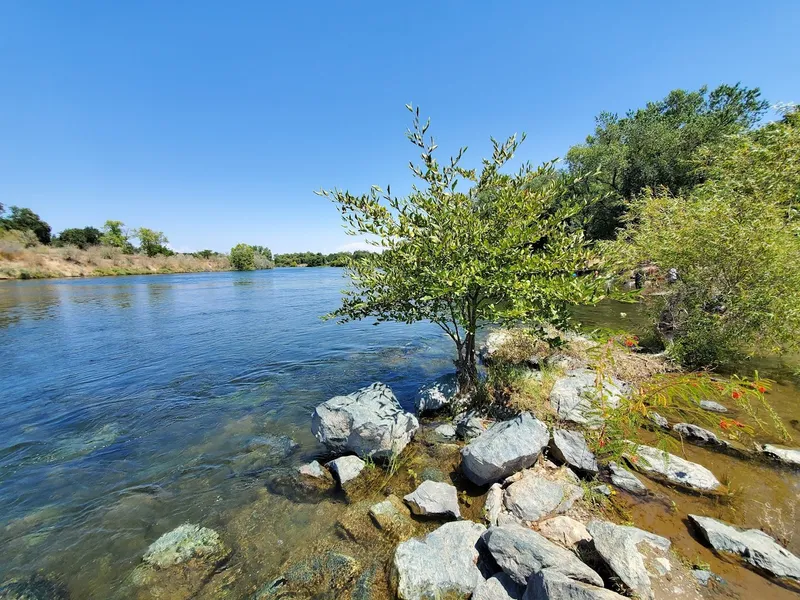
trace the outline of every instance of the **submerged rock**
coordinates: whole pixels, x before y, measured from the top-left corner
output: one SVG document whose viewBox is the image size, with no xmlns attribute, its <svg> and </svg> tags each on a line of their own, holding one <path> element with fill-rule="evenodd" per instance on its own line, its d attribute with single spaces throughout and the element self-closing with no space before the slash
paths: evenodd
<svg viewBox="0 0 800 600">
<path fill-rule="evenodd" d="M 325 479 L 330 477 L 330 473 L 325 469 L 322 466 L 317 460 L 311 462 L 300 466 L 298 469 L 299 474 L 308 477 L 320 479 Z"/>
<path fill-rule="evenodd" d="M 636 455 L 628 458 L 636 468 L 650 476 L 664 480 L 670 483 L 703 492 L 711 492 L 720 488 L 721 484 L 710 470 L 702 466 L 666 452 L 649 446 L 639 445 L 636 448 Z"/>
<path fill-rule="evenodd" d="M 629 591 L 644 600 L 654 600 L 654 595 L 646 561 L 648 556 L 640 551 L 641 545 L 646 544 L 662 555 L 668 552 L 671 544 L 668 539 L 633 527 L 618 525 L 603 521 L 591 521 L 586 528 L 593 538 L 594 548 L 608 568 Z M 666 567 L 659 565 L 663 571 L 669 572 L 669 561 Z"/>
<path fill-rule="evenodd" d="M 566 464 L 583 473 L 596 474 L 599 470 L 595 456 L 589 448 L 582 433 L 575 431 L 560 429 L 555 429 L 550 444 L 550 457 L 559 464 Z"/>
<path fill-rule="evenodd" d="M 536 573 L 530 580 L 523 600 L 626 600 L 626 598 L 610 590 L 571 579 L 552 569 L 545 569 Z"/>
<path fill-rule="evenodd" d="M 366 463 L 358 457 L 350 455 L 341 457 L 331 461 L 327 465 L 336 478 L 340 485 L 343 487 L 358 476 L 365 467 Z"/>
<path fill-rule="evenodd" d="M 730 445 L 726 441 L 719 439 L 717 435 L 711 431 L 705 429 L 693 424 L 687 423 L 678 423 L 673 426 L 673 430 L 677 433 L 684 439 L 694 444 L 721 447 L 727 447 Z"/>
<path fill-rule="evenodd" d="M 543 569 L 550 568 L 569 578 L 600 586 L 604 583 L 598 574 L 569 551 L 553 543 L 538 533 L 520 525 L 505 525 L 491 528 L 482 536 L 486 547 L 502 570 L 520 585 L 526 585 L 530 577 Z"/>
<path fill-rule="evenodd" d="M 458 521 L 445 524 L 421 539 L 415 538 L 399 544 L 394 554 L 393 567 L 398 599 L 403 600 L 425 600 L 441 597 L 468 597 L 483 579 L 478 563 L 479 555 L 477 544 L 486 527 L 470 521 Z"/>
<path fill-rule="evenodd" d="M 368 513 L 378 528 L 394 539 L 402 540 L 412 536 L 416 528 L 416 524 L 411 517 L 409 510 L 397 496 L 391 495 L 382 501 L 371 506 Z"/>
<path fill-rule="evenodd" d="M 614 378 L 598 383 L 598 373 L 587 369 L 574 369 L 555 382 L 549 397 L 550 403 L 557 412 L 559 417 L 563 420 L 589 426 L 597 426 L 602 420 L 599 412 L 599 406 L 604 403 L 613 408 L 617 407 L 624 394 L 626 386 L 620 381 Z"/>
<path fill-rule="evenodd" d="M 542 473 L 536 470 L 524 471 L 522 478 L 509 485 L 505 490 L 503 499 L 506 510 L 512 515 L 521 521 L 528 522 L 534 522 L 551 515 L 563 513 L 570 509 L 575 501 L 583 497 L 583 488 L 564 477 L 557 479 L 545 477 Z"/>
<path fill-rule="evenodd" d="M 449 406 L 456 397 L 458 392 L 458 383 L 456 374 L 452 373 L 440 377 L 432 383 L 422 387 L 418 392 L 415 401 L 415 409 L 417 414 L 423 414 L 427 412 L 434 412 Z"/>
<path fill-rule="evenodd" d="M 727 413 L 728 411 L 727 407 L 717 402 L 708 400 L 701 400 L 699 403 L 700 408 L 711 412 L 722 413 Z"/>
<path fill-rule="evenodd" d="M 9 580 L 0 584 L 0 600 L 68 600 L 68 595 L 66 587 L 48 578 L 36 574 L 26 578 Z"/>
<path fill-rule="evenodd" d="M 800 467 L 800 449 L 788 448 L 770 444 L 764 444 L 761 448 L 762 453 L 771 459 L 791 466 Z"/>
<path fill-rule="evenodd" d="M 505 573 L 500 572 L 485 580 L 478 584 L 471 597 L 471 600 L 521 600 L 525 590 L 525 587 L 518 584 Z"/>
<path fill-rule="evenodd" d="M 320 554 L 291 565 L 280 577 L 262 587 L 253 597 L 253 600 L 281 600 L 289 598 L 302 598 L 317 597 L 322 593 L 328 594 L 332 591 L 337 593 L 335 597 L 339 597 L 339 593 L 348 588 L 361 571 L 361 565 L 357 560 L 347 555 L 332 551 L 327 551 Z"/>
<path fill-rule="evenodd" d="M 647 493 L 647 488 L 637 477 L 621 466 L 614 462 L 609 462 L 609 467 L 612 484 L 621 489 L 635 495 L 642 495 Z"/>
<path fill-rule="evenodd" d="M 462 471 L 476 485 L 487 485 L 520 470 L 531 466 L 538 458 L 549 440 L 549 433 L 546 425 L 528 413 L 523 413 L 512 420 L 496 423 L 462 450 Z"/>
<path fill-rule="evenodd" d="M 689 519 L 694 524 L 708 544 L 716 551 L 737 554 L 743 558 L 747 563 L 776 577 L 800 580 L 800 559 L 777 543 L 772 537 L 757 529 L 744 530 L 730 524 L 708 517 L 693 515 L 689 514 Z"/>
<path fill-rule="evenodd" d="M 557 516 L 539 523 L 539 533 L 548 539 L 569 549 L 574 549 L 582 542 L 592 541 L 592 537 L 584 524 L 569 517 L 565 516 Z"/>
<path fill-rule="evenodd" d="M 387 459 L 403 450 L 413 437 L 419 426 L 416 416 L 403 411 L 397 399 L 387 385 L 376 383 L 346 396 L 337 396 L 317 406 L 312 416 L 312 432 L 318 440 L 334 451 L 341 452 L 353 452 L 362 457 L 369 456 L 378 459 Z"/>
<path fill-rule="evenodd" d="M 456 488 L 450 484 L 426 480 L 413 492 L 403 498 L 415 515 L 428 516 L 439 516 L 460 518 L 460 513 Z"/>
</svg>

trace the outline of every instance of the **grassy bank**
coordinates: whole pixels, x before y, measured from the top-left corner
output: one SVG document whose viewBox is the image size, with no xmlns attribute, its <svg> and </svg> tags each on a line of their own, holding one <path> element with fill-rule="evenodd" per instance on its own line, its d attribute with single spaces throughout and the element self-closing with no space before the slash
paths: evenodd
<svg viewBox="0 0 800 600">
<path fill-rule="evenodd" d="M 232 270 L 227 256 L 215 256 L 204 258 L 183 254 L 151 257 L 135 254 L 125 254 L 117 248 L 102 246 L 95 246 L 82 250 L 74 246 L 54 247 L 39 245 L 28 247 L 21 243 L 12 239 L 1 239 L 0 244 L 0 279 L 26 279 L 80 277 L 201 272 L 208 272 Z"/>
</svg>

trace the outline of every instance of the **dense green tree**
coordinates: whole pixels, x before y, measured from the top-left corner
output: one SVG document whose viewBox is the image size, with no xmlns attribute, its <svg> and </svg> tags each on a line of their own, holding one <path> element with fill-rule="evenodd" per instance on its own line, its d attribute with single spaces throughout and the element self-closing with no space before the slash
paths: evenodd
<svg viewBox="0 0 800 600">
<path fill-rule="evenodd" d="M 130 236 L 122 221 L 114 220 L 107 220 L 103 227 L 103 233 L 101 237 L 101 243 L 108 246 L 119 248 L 126 254 L 133 254 L 134 248 L 130 241 Z"/>
<path fill-rule="evenodd" d="M 142 227 L 133 231 L 133 236 L 139 239 L 140 243 L 140 250 L 149 257 L 153 257 L 159 255 L 169 255 L 174 254 L 170 249 L 166 247 L 168 240 L 164 233 L 147 228 Z"/>
<path fill-rule="evenodd" d="M 69 228 L 62 231 L 57 237 L 57 242 L 62 245 L 73 245 L 83 249 L 100 244 L 102 235 L 101 231 L 94 227 L 89 226 L 84 228 Z"/>
<path fill-rule="evenodd" d="M 626 229 L 613 247 L 630 264 L 655 264 L 663 272 L 675 268 L 674 282 L 658 284 L 658 294 L 647 295 L 657 329 L 675 358 L 690 367 L 716 366 L 731 362 L 750 352 L 796 349 L 800 338 L 800 223 L 797 217 L 797 202 L 800 197 L 800 124 L 797 116 L 790 116 L 781 123 L 770 124 L 758 131 L 729 138 L 702 151 L 707 181 L 680 197 L 664 189 L 649 192 L 634 202 Z"/>
<path fill-rule="evenodd" d="M 42 245 L 51 243 L 51 227 L 29 208 L 22 208 L 15 206 L 10 206 L 10 213 L 8 217 L 0 218 L 0 227 L 11 230 L 26 231 L 31 231 Z"/>
<path fill-rule="evenodd" d="M 768 103 L 760 98 L 760 91 L 738 85 L 721 85 L 709 93 L 705 86 L 696 91 L 674 90 L 663 100 L 649 103 L 643 108 L 628 112 L 624 118 L 605 111 L 598 116 L 595 133 L 587 137 L 585 144 L 572 147 L 566 157 L 569 172 L 572 176 L 600 171 L 600 176 L 581 181 L 582 191 L 590 196 L 604 195 L 604 199 L 588 209 L 584 216 L 589 236 L 596 238 L 611 238 L 618 227 L 630 201 L 646 188 L 664 188 L 673 194 L 683 193 L 704 180 L 704 172 L 697 169 L 697 152 L 699 148 L 719 141 L 729 134 L 737 133 L 754 125 L 767 109 Z"/>
<path fill-rule="evenodd" d="M 247 244 L 241 243 L 231 249 L 230 258 L 231 266 L 237 270 L 253 270 L 256 268 L 255 259 L 255 252 L 253 247 Z"/>
<path fill-rule="evenodd" d="M 269 261 L 273 261 L 273 255 L 271 251 L 268 247 L 257 245 L 253 245 L 254 252 L 260 255 Z"/>
<path fill-rule="evenodd" d="M 603 281 L 598 275 L 599 260 L 581 234 L 567 225 L 585 206 L 586 201 L 575 199 L 559 177 L 552 178 L 552 163 L 537 169 L 526 163 L 515 174 L 503 174 L 500 170 L 512 157 L 520 142 L 514 135 L 502 144 L 494 140 L 493 156 L 483 161 L 480 173 L 459 166 L 465 149 L 442 165 L 435 159 L 436 142 L 424 139 L 429 123 L 422 125 L 416 109 L 413 129 L 406 135 L 421 151 L 422 164 L 411 169 L 420 182 L 407 197 L 399 198 L 374 186 L 368 194 L 355 196 L 344 190 L 320 191 L 337 204 L 350 234 L 375 239 L 383 251 L 350 262 L 348 268 L 352 286 L 344 295 L 342 306 L 328 317 L 346 321 L 373 317 L 378 321 L 410 322 L 428 320 L 437 324 L 454 342 L 458 357 L 455 362 L 461 390 L 467 392 L 477 385 L 476 332 L 483 323 L 528 320 L 563 324 L 569 317 L 569 306 L 589 303 L 602 297 Z M 456 191 L 459 180 L 473 187 L 463 192 Z"/>
</svg>

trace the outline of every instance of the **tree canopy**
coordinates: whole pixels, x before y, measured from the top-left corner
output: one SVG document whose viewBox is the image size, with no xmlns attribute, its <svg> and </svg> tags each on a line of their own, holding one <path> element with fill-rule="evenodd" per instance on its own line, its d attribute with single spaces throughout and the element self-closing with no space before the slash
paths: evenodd
<svg viewBox="0 0 800 600">
<path fill-rule="evenodd" d="M 96 228 L 90 226 L 82 228 L 69 228 L 62 231 L 57 237 L 57 243 L 64 245 L 73 245 L 82 249 L 101 244 L 102 232 Z"/>
<path fill-rule="evenodd" d="M 0 218 L 0 226 L 6 229 L 25 231 L 27 230 L 33 232 L 41 244 L 49 244 L 51 241 L 51 227 L 29 208 L 21 208 L 17 206 L 11 206 L 9 216 Z"/>
<path fill-rule="evenodd" d="M 166 246 L 168 240 L 164 233 L 147 228 L 142 227 L 133 231 L 134 237 L 138 238 L 140 243 L 140 251 L 150 257 L 161 255 L 170 255 L 174 253 Z"/>
<path fill-rule="evenodd" d="M 231 249 L 230 258 L 231 266 L 237 270 L 253 270 L 256 268 L 255 259 L 255 251 L 252 245 L 241 243 Z"/>
<path fill-rule="evenodd" d="M 511 137 L 502 143 L 492 139 L 493 152 L 478 171 L 460 167 L 465 148 L 443 165 L 434 157 L 437 146 L 433 138 L 425 139 L 430 121 L 421 125 L 417 108 L 414 113 L 413 128 L 406 133 L 410 141 L 421 150 L 422 164 L 410 166 L 420 183 L 407 197 L 397 197 L 374 186 L 368 194 L 355 195 L 339 190 L 318 192 L 336 202 L 349 233 L 374 239 L 382 251 L 347 262 L 352 285 L 344 296 L 341 307 L 328 316 L 345 321 L 374 317 L 376 322 L 429 320 L 439 325 L 455 344 L 458 356 L 456 363 L 461 391 L 468 391 L 476 386 L 475 336 L 479 327 L 488 322 L 527 320 L 562 323 L 569 318 L 568 306 L 595 302 L 602 297 L 605 282 L 599 276 L 600 259 L 584 239 L 582 232 L 568 225 L 589 201 L 577 198 L 555 173 L 552 163 L 536 168 L 526 163 L 516 173 L 504 174 L 500 170 L 513 156 L 523 138 Z M 456 190 L 460 181 L 472 186 L 463 192 Z"/>
</svg>

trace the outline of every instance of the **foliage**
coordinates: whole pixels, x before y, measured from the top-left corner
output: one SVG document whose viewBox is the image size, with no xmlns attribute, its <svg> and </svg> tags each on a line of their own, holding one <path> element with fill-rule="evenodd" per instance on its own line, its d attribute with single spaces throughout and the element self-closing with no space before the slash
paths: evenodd
<svg viewBox="0 0 800 600">
<path fill-rule="evenodd" d="M 138 238 L 140 242 L 140 251 L 150 257 L 161 255 L 168 256 L 175 253 L 166 246 L 168 239 L 162 232 L 143 227 L 136 229 L 132 232 L 134 237 Z"/>
<path fill-rule="evenodd" d="M 54 241 L 59 245 L 71 245 L 76 246 L 81 249 L 85 249 L 90 246 L 100 245 L 102 235 L 101 231 L 94 227 L 89 226 L 84 228 L 69 228 L 62 231 Z"/>
<path fill-rule="evenodd" d="M 121 249 L 126 254 L 133 254 L 134 248 L 129 239 L 129 234 L 122 221 L 114 220 L 107 220 L 103 227 L 103 233 L 101 237 L 101 243 L 105 245 Z"/>
<path fill-rule="evenodd" d="M 209 249 L 205 249 L 203 250 L 191 253 L 191 255 L 200 258 L 208 259 L 209 258 L 220 255 L 220 253 L 214 251 Z"/>
<path fill-rule="evenodd" d="M 267 247 L 259 245 L 253 245 L 254 252 L 258 255 L 260 255 L 266 260 L 272 262 L 273 256 L 271 250 Z"/>
<path fill-rule="evenodd" d="M 684 197 L 674 196 L 663 190 L 648 193 L 635 203 L 625 231 L 613 248 L 631 264 L 652 263 L 664 270 L 676 268 L 679 281 L 659 287 L 661 293 L 647 297 L 660 333 L 671 344 L 669 350 L 678 361 L 690 367 L 723 365 L 754 351 L 785 351 L 796 347 L 800 336 L 800 230 L 795 211 L 800 185 L 797 166 L 800 161 L 800 128 L 793 118 L 741 139 L 730 140 L 704 153 L 711 178 Z"/>
<path fill-rule="evenodd" d="M 39 242 L 46 245 L 51 242 L 51 227 L 29 208 L 21 208 L 17 206 L 11 206 L 9 216 L 0 218 L 0 227 L 8 230 L 27 231 L 32 231 L 36 236 Z"/>
<path fill-rule="evenodd" d="M 706 174 L 696 168 L 696 153 L 699 148 L 717 142 L 730 134 L 737 133 L 754 125 L 765 111 L 769 103 L 760 99 L 760 91 L 736 85 L 721 85 L 709 93 L 705 86 L 696 91 L 673 90 L 663 100 L 649 103 L 643 108 L 629 112 L 622 118 L 615 114 L 604 112 L 597 117 L 595 133 L 587 137 L 586 144 L 572 147 L 566 156 L 569 172 L 574 175 L 601 170 L 601 176 L 582 182 L 583 194 L 609 193 L 602 201 L 590 207 L 585 214 L 588 236 L 595 238 L 610 238 L 621 224 L 629 202 L 645 188 L 664 188 L 673 194 L 679 194 L 702 182 Z"/>
<path fill-rule="evenodd" d="M 586 244 L 581 231 L 571 229 L 568 222 L 587 205 L 575 199 L 549 163 L 537 169 L 526 163 L 513 175 L 499 172 L 521 143 L 514 135 L 503 143 L 493 140 L 493 157 L 484 160 L 480 172 L 459 166 L 465 148 L 442 166 L 434 156 L 436 142 L 424 139 L 430 123 L 420 124 L 419 109 L 415 113 L 413 129 L 406 136 L 421 150 L 422 166 L 411 165 L 412 172 L 423 184 L 403 199 L 374 187 L 368 194 L 357 196 L 338 190 L 319 192 L 337 204 L 350 234 L 374 238 L 383 251 L 347 264 L 353 287 L 345 292 L 341 307 L 329 316 L 345 321 L 375 317 L 377 322 L 430 320 L 440 326 L 455 344 L 458 355 L 456 363 L 461 391 L 471 391 L 476 385 L 475 337 L 478 327 L 487 322 L 533 320 L 564 323 L 569 317 L 568 306 L 600 300 L 604 282 L 599 276 L 600 259 Z M 456 191 L 459 180 L 474 186 L 465 192 Z"/>
<path fill-rule="evenodd" d="M 256 268 L 255 259 L 255 252 L 253 247 L 247 244 L 241 243 L 231 249 L 230 258 L 231 266 L 237 270 L 253 270 Z"/>
<path fill-rule="evenodd" d="M 324 266 L 339 267 L 346 267 L 349 260 L 353 259 L 357 260 L 371 253 L 359 250 L 354 252 L 339 252 L 325 255 L 321 253 L 305 252 L 279 254 L 275 255 L 275 266 L 284 267 L 295 267 L 299 266 L 314 267 Z"/>
</svg>

